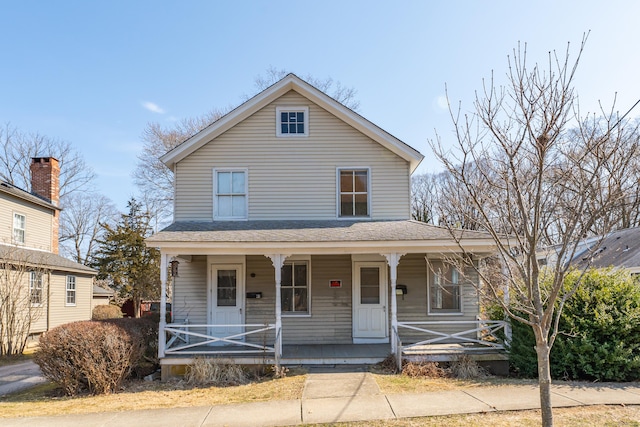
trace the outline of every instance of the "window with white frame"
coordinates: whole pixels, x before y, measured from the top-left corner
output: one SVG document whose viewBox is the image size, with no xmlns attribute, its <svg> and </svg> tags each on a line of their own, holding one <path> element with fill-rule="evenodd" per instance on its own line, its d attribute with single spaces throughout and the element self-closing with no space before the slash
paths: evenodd
<svg viewBox="0 0 640 427">
<path fill-rule="evenodd" d="M 370 217 L 370 212 L 369 169 L 364 168 L 360 169 L 338 169 L 339 191 L 338 197 L 339 211 L 339 217 L 343 218 L 356 217 Z"/>
<path fill-rule="evenodd" d="M 38 306 L 42 304 L 43 282 L 43 275 L 41 272 L 31 271 L 30 274 L 29 288 L 30 294 L 30 301 L 32 306 Z"/>
<path fill-rule="evenodd" d="M 76 276 L 68 275 L 66 278 L 66 305 L 76 305 Z"/>
<path fill-rule="evenodd" d="M 281 283 L 281 308 L 283 313 L 288 314 L 309 314 L 309 299 L 310 295 L 309 288 L 309 265 L 307 261 L 292 261 L 284 264 L 282 268 Z"/>
<path fill-rule="evenodd" d="M 216 219 L 226 219 L 230 220 L 239 219 L 247 219 L 248 202 L 247 201 L 247 169 L 220 169 L 214 171 L 215 204 L 214 209 L 214 215 Z"/>
<path fill-rule="evenodd" d="M 14 213 L 13 220 L 13 240 L 15 244 L 25 244 L 26 216 L 18 213 Z"/>
<path fill-rule="evenodd" d="M 459 282 L 459 271 L 453 266 L 440 263 L 434 263 L 431 267 L 431 278 L 429 290 L 430 295 L 429 306 L 431 313 L 462 313 L 461 290 L 461 285 Z"/>
<path fill-rule="evenodd" d="M 280 137 L 304 137 L 308 136 L 308 107 L 276 107 L 276 120 L 277 124 L 276 135 Z"/>
</svg>

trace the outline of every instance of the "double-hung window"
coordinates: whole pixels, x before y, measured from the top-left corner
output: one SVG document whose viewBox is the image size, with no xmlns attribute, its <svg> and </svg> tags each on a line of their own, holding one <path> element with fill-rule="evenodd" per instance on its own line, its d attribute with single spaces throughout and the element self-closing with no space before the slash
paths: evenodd
<svg viewBox="0 0 640 427">
<path fill-rule="evenodd" d="M 216 169 L 214 172 L 214 178 L 215 200 L 214 213 L 215 219 L 230 220 L 247 219 L 248 202 L 247 197 L 247 169 Z"/>
<path fill-rule="evenodd" d="M 309 265 L 307 261 L 292 261 L 284 264 L 282 268 L 281 285 L 281 302 L 282 312 L 288 314 L 309 314 Z"/>
<path fill-rule="evenodd" d="M 13 220 L 13 240 L 15 244 L 25 244 L 26 216 L 18 213 L 14 213 Z"/>
<path fill-rule="evenodd" d="M 449 313 L 462 313 L 461 289 L 461 285 L 459 281 L 459 271 L 453 266 L 442 263 L 435 263 L 431 266 L 430 283 L 429 291 L 430 295 L 429 303 L 430 313 L 435 314 L 440 313 L 444 314 Z"/>
<path fill-rule="evenodd" d="M 31 271 L 30 274 L 29 288 L 30 294 L 30 301 L 32 306 L 39 306 L 42 304 L 43 282 L 43 275 L 41 272 Z"/>
<path fill-rule="evenodd" d="M 71 306 L 76 305 L 76 276 L 68 275 L 66 278 L 66 305 Z"/>
<path fill-rule="evenodd" d="M 276 120 L 277 124 L 276 133 L 278 137 L 308 137 L 308 107 L 276 107 Z"/>
<path fill-rule="evenodd" d="M 358 217 L 370 217 L 370 193 L 369 168 L 359 168 L 357 169 L 339 169 L 338 173 L 339 189 L 338 193 L 339 217 L 343 218 Z"/>
</svg>

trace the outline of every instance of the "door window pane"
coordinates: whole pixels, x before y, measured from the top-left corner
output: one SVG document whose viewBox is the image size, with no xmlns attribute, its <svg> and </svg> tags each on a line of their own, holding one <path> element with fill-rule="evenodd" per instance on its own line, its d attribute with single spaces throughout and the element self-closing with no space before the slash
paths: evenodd
<svg viewBox="0 0 640 427">
<path fill-rule="evenodd" d="M 217 270 L 217 306 L 223 307 L 228 306 L 236 306 L 237 292 L 236 270 Z"/>
<path fill-rule="evenodd" d="M 378 267 L 364 267 L 360 269 L 360 304 L 380 304 L 380 272 Z"/>
</svg>

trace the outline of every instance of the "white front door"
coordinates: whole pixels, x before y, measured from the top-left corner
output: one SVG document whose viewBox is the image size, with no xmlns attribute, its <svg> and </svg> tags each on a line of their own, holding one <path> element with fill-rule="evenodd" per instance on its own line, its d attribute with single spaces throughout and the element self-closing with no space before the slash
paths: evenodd
<svg viewBox="0 0 640 427">
<path fill-rule="evenodd" d="M 211 267 L 211 278 L 209 288 L 210 300 L 209 309 L 209 325 L 222 325 L 219 327 L 211 327 L 209 333 L 214 336 L 219 337 L 223 336 L 225 337 L 244 332 L 244 294 L 244 283 L 243 266 L 240 264 L 213 264 Z M 217 342 L 218 345 L 224 345 L 224 342 Z"/>
<path fill-rule="evenodd" d="M 354 262 L 353 291 L 353 338 L 355 343 L 373 342 L 388 342 L 387 285 L 387 266 L 385 262 Z"/>
</svg>

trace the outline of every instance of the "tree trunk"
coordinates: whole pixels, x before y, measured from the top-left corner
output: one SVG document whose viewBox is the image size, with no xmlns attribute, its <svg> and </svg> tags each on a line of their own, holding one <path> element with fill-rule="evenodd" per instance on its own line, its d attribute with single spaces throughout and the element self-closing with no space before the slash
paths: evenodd
<svg viewBox="0 0 640 427">
<path fill-rule="evenodd" d="M 539 390 L 540 396 L 542 427 L 553 427 L 553 415 L 551 399 L 551 386 L 550 363 L 550 349 L 547 343 L 537 343 L 536 348 L 538 367 Z"/>
</svg>

